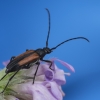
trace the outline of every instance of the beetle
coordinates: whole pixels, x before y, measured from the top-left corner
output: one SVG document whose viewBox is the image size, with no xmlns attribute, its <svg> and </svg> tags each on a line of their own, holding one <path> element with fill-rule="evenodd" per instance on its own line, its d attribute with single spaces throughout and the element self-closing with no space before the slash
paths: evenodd
<svg viewBox="0 0 100 100">
<path fill-rule="evenodd" d="M 37 49 L 35 50 L 25 50 L 27 51 L 23 53 L 15 57 L 16 56 L 11 57 L 10 61 L 6 67 L 5 73 L 6 73 L 0 80 L 1 81 L 8 73 L 15 72 L 9 79 L 5 87 L 1 93 L 3 93 L 7 87 L 9 83 L 18 72 L 22 69 L 28 69 L 32 66 L 29 66 L 33 63 L 38 65 L 37 66 L 33 79 L 33 85 L 34 83 L 36 74 L 38 70 L 40 64 L 39 60 L 50 63 L 49 69 L 50 68 L 52 70 L 54 70 L 50 67 L 52 66 L 52 62 L 48 60 L 45 60 L 43 59 L 45 55 L 49 54 L 55 49 L 66 42 L 77 39 L 83 39 L 89 42 L 89 40 L 87 38 L 83 37 L 77 37 L 66 40 L 62 42 L 56 46 L 52 48 L 49 48 L 48 45 L 48 41 L 50 33 L 50 13 L 48 9 L 46 7 L 46 10 L 48 14 L 49 22 L 48 33 L 46 43 L 46 47 Z"/>
</svg>

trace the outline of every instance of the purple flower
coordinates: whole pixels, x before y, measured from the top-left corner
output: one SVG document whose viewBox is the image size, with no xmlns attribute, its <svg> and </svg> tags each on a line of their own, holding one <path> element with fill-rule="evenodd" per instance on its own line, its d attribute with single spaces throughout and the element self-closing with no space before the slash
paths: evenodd
<svg viewBox="0 0 100 100">
<path fill-rule="evenodd" d="M 37 65 L 31 65 L 33 66 L 29 69 L 24 69 L 20 71 L 20 74 L 18 74 L 17 79 L 20 78 L 21 81 L 17 81 L 16 84 L 12 85 L 10 85 L 11 90 L 14 90 L 9 93 L 14 97 L 11 98 L 15 97 L 15 99 L 14 100 L 63 100 L 63 96 L 65 95 L 63 91 L 62 90 L 61 85 L 65 84 L 66 83 L 65 76 L 66 75 L 70 76 L 70 73 L 66 73 L 62 70 L 57 67 L 54 62 L 55 60 L 60 62 L 63 65 L 69 69 L 73 72 L 75 72 L 74 68 L 72 66 L 65 62 L 55 58 L 53 58 L 52 60 L 51 58 L 52 64 L 52 69 L 53 69 L 52 71 L 49 67 L 49 63 L 41 63 L 38 70 L 35 80 L 35 82 L 36 83 L 32 84 L 33 80 L 32 78 L 33 78 Z M 4 99 L 7 100 L 9 99 Z M 14 99 L 10 99 L 12 100 Z M 14 91 L 16 92 L 13 92 Z"/>
<path fill-rule="evenodd" d="M 6 67 L 9 62 L 10 62 L 10 60 L 6 60 L 8 61 L 3 62 L 3 65 Z"/>
</svg>

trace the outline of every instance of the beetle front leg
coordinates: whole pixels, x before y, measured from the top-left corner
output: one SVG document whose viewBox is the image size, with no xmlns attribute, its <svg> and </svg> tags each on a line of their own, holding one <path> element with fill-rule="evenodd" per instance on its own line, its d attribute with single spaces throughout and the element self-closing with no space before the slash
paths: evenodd
<svg viewBox="0 0 100 100">
<path fill-rule="evenodd" d="M 42 61 L 50 63 L 49 69 L 50 68 L 52 70 L 53 70 L 52 67 L 52 61 L 48 60 L 40 60 Z"/>
</svg>

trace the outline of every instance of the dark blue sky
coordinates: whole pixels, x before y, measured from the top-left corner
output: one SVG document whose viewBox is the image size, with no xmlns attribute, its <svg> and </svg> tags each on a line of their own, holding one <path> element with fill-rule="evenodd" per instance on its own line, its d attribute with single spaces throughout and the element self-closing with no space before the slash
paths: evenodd
<svg viewBox="0 0 100 100">
<path fill-rule="evenodd" d="M 51 0 L 0 0 L 0 63 L 0 68 L 3 68 L 2 62 L 8 60 L 12 56 L 16 56 L 21 53 L 22 53 L 27 49 L 34 49 L 41 48 L 45 47 L 46 38 L 48 29 L 48 15 L 45 9 L 46 8 L 50 9 L 51 19 L 51 32 L 49 42 L 49 47 L 51 48 L 55 46 L 59 43 L 65 40 L 70 38 L 79 36 L 83 36 L 89 39 L 90 43 L 87 42 L 83 40 L 77 40 L 69 42 L 56 49 L 52 54 L 46 56 L 45 59 L 50 59 L 48 58 L 56 57 L 69 63 L 74 66 L 76 72 L 69 77 L 65 78 L 67 79 L 67 84 L 63 86 L 64 91 L 66 94 L 64 100 L 100 100 L 100 46 L 100 0 L 55 0 L 57 1 Z M 57 63 L 59 67 L 63 69 L 67 72 L 69 71 L 66 68 L 61 65 Z"/>
</svg>

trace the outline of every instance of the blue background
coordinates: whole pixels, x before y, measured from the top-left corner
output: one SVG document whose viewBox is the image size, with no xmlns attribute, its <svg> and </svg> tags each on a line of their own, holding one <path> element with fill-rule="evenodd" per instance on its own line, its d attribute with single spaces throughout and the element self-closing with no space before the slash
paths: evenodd
<svg viewBox="0 0 100 100">
<path fill-rule="evenodd" d="M 55 46 L 59 43 L 65 40 L 70 38 L 79 36 L 83 36 L 89 39 L 90 43 L 87 42 L 83 40 L 79 40 L 71 41 L 63 45 L 58 48 L 52 53 L 51 54 L 46 56 L 45 59 L 49 59 L 53 57 L 56 57 L 60 59 L 65 61 L 74 66 L 76 72 L 71 75 L 70 77 L 66 77 L 67 81 L 67 84 L 63 86 L 63 89 L 66 94 L 66 95 L 63 100 L 100 100 L 100 52 L 100 42 L 100 0 L 46 0 L 0 0 L 0 63 L 0 68 L 3 68 L 2 62 L 8 60 L 11 56 L 15 55 L 16 56 L 21 53 L 22 53 L 27 49 L 34 49 L 45 47 L 45 43 L 48 29 L 48 17 L 47 13 L 44 8 L 48 8 L 50 10 L 51 18 L 51 32 L 49 42 L 49 46 L 50 48 Z M 67 72 L 69 72 L 70 71 L 63 66 L 61 64 L 57 63 L 59 67 L 63 69 Z"/>
</svg>

